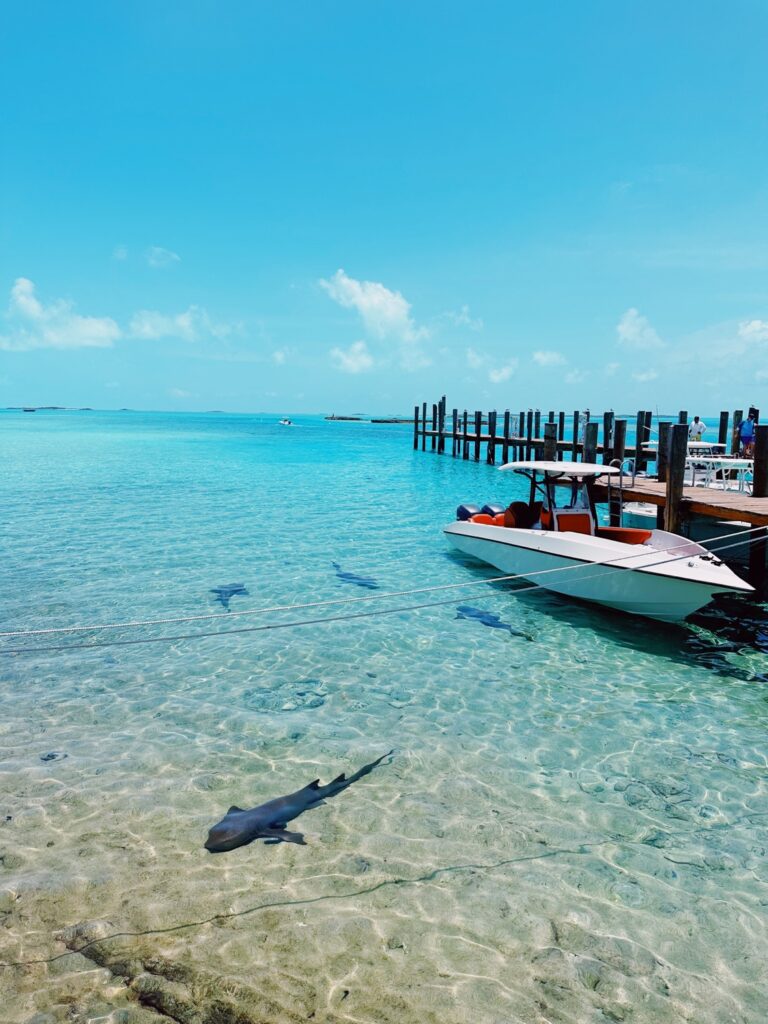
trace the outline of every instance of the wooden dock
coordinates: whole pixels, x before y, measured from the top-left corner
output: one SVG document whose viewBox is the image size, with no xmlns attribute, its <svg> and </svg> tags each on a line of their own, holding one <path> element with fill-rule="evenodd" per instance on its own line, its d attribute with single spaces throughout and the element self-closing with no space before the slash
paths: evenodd
<svg viewBox="0 0 768 1024">
<path fill-rule="evenodd" d="M 716 488 L 683 486 L 680 502 L 683 520 L 695 516 L 735 522 L 746 522 L 753 526 L 768 526 L 768 497 L 755 497 L 743 492 Z M 666 484 L 651 478 L 636 478 L 634 484 L 625 484 L 623 488 L 624 502 L 642 502 L 652 504 L 663 511 L 666 503 Z M 599 502 L 608 502 L 608 489 L 606 485 L 597 483 L 594 488 L 594 497 Z"/>
<path fill-rule="evenodd" d="M 567 415 L 550 411 L 545 422 L 540 411 L 470 413 L 454 409 L 448 421 L 445 396 L 432 405 L 431 424 L 426 401 L 414 409 L 413 448 L 444 453 L 466 460 L 480 461 L 483 444 L 488 465 L 531 459 L 578 461 L 624 466 L 630 459 L 633 467 L 622 480 L 622 501 L 655 504 L 659 526 L 673 533 L 684 532 L 684 524 L 694 518 L 749 523 L 750 575 L 753 583 L 765 584 L 768 541 L 768 425 L 757 425 L 755 433 L 752 493 L 718 488 L 684 486 L 688 446 L 688 413 L 681 410 L 675 423 L 657 418 L 658 452 L 646 447 L 652 433 L 653 416 L 650 411 L 638 411 L 635 428 L 636 445 L 626 446 L 627 420 L 608 412 L 594 418 L 587 412 L 573 411 L 566 438 Z M 738 453 L 738 427 L 744 417 L 741 410 L 734 411 L 732 422 L 729 412 L 719 414 L 718 442 L 734 455 Z M 600 503 L 611 502 L 611 523 L 619 522 L 618 487 L 597 483 L 593 489 L 593 498 Z M 653 462 L 657 477 L 634 475 L 638 471 L 645 473 Z"/>
</svg>

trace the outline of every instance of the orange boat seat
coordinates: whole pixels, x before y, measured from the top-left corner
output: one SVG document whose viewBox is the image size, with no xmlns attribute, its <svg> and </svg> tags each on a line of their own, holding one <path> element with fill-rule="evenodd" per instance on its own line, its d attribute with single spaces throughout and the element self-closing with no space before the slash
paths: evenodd
<svg viewBox="0 0 768 1024">
<path fill-rule="evenodd" d="M 605 539 L 609 539 L 628 544 L 637 545 L 644 543 L 652 537 L 652 531 L 640 528 L 620 527 L 599 527 L 597 531 L 597 536 Z"/>
<path fill-rule="evenodd" d="M 588 535 L 594 535 L 594 521 L 590 510 L 578 508 L 569 509 L 554 509 L 553 513 L 555 520 L 555 529 L 559 532 L 570 532 Z"/>
<path fill-rule="evenodd" d="M 494 517 L 484 513 L 478 513 L 478 514 L 471 516 L 469 521 L 475 523 L 485 525 L 496 525 Z"/>
</svg>

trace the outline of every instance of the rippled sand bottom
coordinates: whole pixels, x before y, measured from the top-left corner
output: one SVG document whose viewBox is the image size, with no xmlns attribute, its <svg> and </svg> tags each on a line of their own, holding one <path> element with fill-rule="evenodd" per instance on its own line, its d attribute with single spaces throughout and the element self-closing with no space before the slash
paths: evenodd
<svg viewBox="0 0 768 1024">
<path fill-rule="evenodd" d="M 184 1024 L 239 1024 L 293 1021 L 464 1024 L 631 1021 L 757 1024 L 765 1020 L 767 818 L 764 699 L 749 684 L 676 661 L 674 635 L 652 654 L 642 650 L 642 630 L 578 609 L 563 613 L 554 597 L 528 605 L 510 598 L 517 624 L 535 635 L 535 643 L 456 618 L 451 608 L 373 621 L 356 632 L 340 625 L 251 638 L 68 655 L 61 660 L 4 659 L 0 692 L 0 961 L 29 963 L 3 972 L 0 1021 L 154 1023 L 160 1014 Z M 292 826 L 307 832 L 308 846 L 257 844 L 213 857 L 201 847 L 208 829 L 232 803 L 247 806 L 362 765 L 395 746 L 393 760 Z"/>
</svg>

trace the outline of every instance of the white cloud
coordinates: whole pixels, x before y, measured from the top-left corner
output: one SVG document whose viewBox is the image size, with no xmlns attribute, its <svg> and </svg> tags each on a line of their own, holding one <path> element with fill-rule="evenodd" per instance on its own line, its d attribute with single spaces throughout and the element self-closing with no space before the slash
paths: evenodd
<svg viewBox="0 0 768 1024">
<path fill-rule="evenodd" d="M 644 371 L 636 372 L 632 374 L 632 379 L 640 383 L 645 383 L 657 379 L 659 375 L 655 369 L 651 369 Z"/>
<path fill-rule="evenodd" d="M 140 310 L 133 315 L 127 332 L 130 336 L 143 340 L 157 340 L 163 338 L 178 338 L 182 340 L 193 342 L 209 337 L 219 339 L 227 337 L 234 331 L 234 325 L 214 322 L 205 309 L 192 304 L 187 310 L 181 313 L 168 315 L 154 310 Z"/>
<path fill-rule="evenodd" d="M 544 367 L 557 366 L 564 365 L 567 361 L 565 357 L 559 352 L 550 350 L 544 351 L 540 350 L 534 352 L 532 358 L 539 366 Z"/>
<path fill-rule="evenodd" d="M 510 379 L 516 370 L 518 365 L 518 360 L 516 359 L 510 361 L 502 367 L 489 369 L 488 378 L 491 383 L 496 384 L 503 383 Z"/>
<path fill-rule="evenodd" d="M 410 342 L 427 337 L 429 333 L 426 327 L 417 327 L 410 314 L 411 306 L 400 292 L 392 291 L 379 282 L 359 281 L 348 276 L 343 269 L 339 269 L 330 280 L 321 279 L 320 284 L 334 300 L 343 307 L 356 309 L 360 315 L 367 331 L 378 338 L 394 337 Z"/>
<path fill-rule="evenodd" d="M 463 305 L 459 311 L 448 311 L 442 314 L 438 319 L 459 327 L 465 327 L 474 332 L 482 330 L 483 326 L 483 322 L 481 318 L 472 318 L 468 305 Z"/>
<path fill-rule="evenodd" d="M 365 341 L 361 340 L 353 343 L 346 351 L 336 347 L 331 350 L 330 355 L 337 369 L 350 374 L 356 374 L 368 371 L 373 367 L 374 361 L 367 348 Z"/>
<path fill-rule="evenodd" d="M 10 303 L 6 318 L 7 324 L 6 333 L 0 333 L 0 349 L 8 351 L 23 351 L 42 348 L 73 349 L 88 347 L 111 347 L 122 335 L 118 325 L 112 318 L 82 316 L 74 312 L 73 304 L 68 300 L 59 299 L 46 306 L 36 296 L 34 282 L 25 278 L 17 278 L 11 290 Z"/>
<path fill-rule="evenodd" d="M 768 321 L 756 319 L 749 321 L 745 321 L 739 324 L 738 333 L 741 338 L 748 341 L 759 342 L 768 341 Z"/>
<path fill-rule="evenodd" d="M 128 251 L 126 247 L 122 245 L 118 245 L 113 249 L 112 258 L 118 261 L 123 261 L 127 259 L 128 255 Z"/>
<path fill-rule="evenodd" d="M 180 261 L 180 256 L 174 252 L 165 248 L 158 246 L 152 246 L 145 252 L 145 257 L 149 266 L 156 269 L 169 268 Z"/>
<path fill-rule="evenodd" d="M 358 312 L 369 335 L 381 340 L 396 341 L 399 345 L 400 366 L 407 371 L 414 371 L 430 365 L 431 360 L 419 346 L 419 342 L 430 337 L 430 330 L 424 326 L 417 326 L 410 313 L 411 305 L 400 292 L 390 290 L 380 282 L 360 281 L 348 276 L 343 269 L 339 269 L 329 280 L 321 279 L 319 283 L 335 302 L 343 307 L 354 309 Z"/>
<path fill-rule="evenodd" d="M 564 379 L 567 384 L 579 384 L 584 382 L 589 375 L 589 371 L 574 369 L 566 374 Z"/>
<path fill-rule="evenodd" d="M 630 308 L 622 316 L 617 326 L 619 344 L 627 348 L 642 350 L 664 347 L 664 343 L 646 317 L 642 316 L 636 308 Z"/>
<path fill-rule="evenodd" d="M 288 350 L 284 348 L 273 351 L 272 356 L 272 360 L 275 364 L 280 366 L 285 364 L 288 354 Z"/>
<path fill-rule="evenodd" d="M 514 359 L 510 360 L 505 364 L 499 367 L 490 367 L 491 356 L 482 353 L 471 347 L 466 348 L 466 357 L 468 366 L 473 370 L 477 370 L 489 367 L 487 376 L 489 381 L 494 384 L 498 384 L 503 383 L 510 379 L 517 369 L 519 365 L 519 359 Z"/>
<path fill-rule="evenodd" d="M 170 397 L 181 399 L 193 397 L 192 393 L 186 390 L 174 387 L 174 388 L 169 389 L 168 393 Z"/>
<path fill-rule="evenodd" d="M 609 377 L 615 376 L 615 375 L 619 369 L 621 364 L 617 362 L 612 362 L 605 365 L 604 371 L 605 375 Z"/>
<path fill-rule="evenodd" d="M 468 347 L 466 350 L 466 357 L 468 366 L 473 369 L 480 369 L 487 363 L 488 358 L 478 352 L 472 347 Z"/>
</svg>

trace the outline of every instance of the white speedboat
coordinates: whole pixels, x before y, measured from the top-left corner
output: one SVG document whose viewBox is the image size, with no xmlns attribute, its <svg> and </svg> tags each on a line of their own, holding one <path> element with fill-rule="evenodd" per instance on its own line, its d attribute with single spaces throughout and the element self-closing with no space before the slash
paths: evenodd
<svg viewBox="0 0 768 1024">
<path fill-rule="evenodd" d="M 618 467 L 571 462 L 526 461 L 509 463 L 500 469 L 517 471 L 530 479 L 529 502 L 517 501 L 507 507 L 459 505 L 457 521 L 444 528 L 448 541 L 456 548 L 511 575 L 518 575 L 556 593 L 602 605 L 621 611 L 669 622 L 680 621 L 709 602 L 715 594 L 726 592 L 750 593 L 754 589 L 700 544 L 662 530 L 598 525 L 594 504 L 589 494 L 589 483 L 600 477 L 621 476 Z"/>
<path fill-rule="evenodd" d="M 284 418 L 278 421 L 279 425 L 286 426 L 293 426 L 292 421 L 288 418 Z"/>
</svg>

